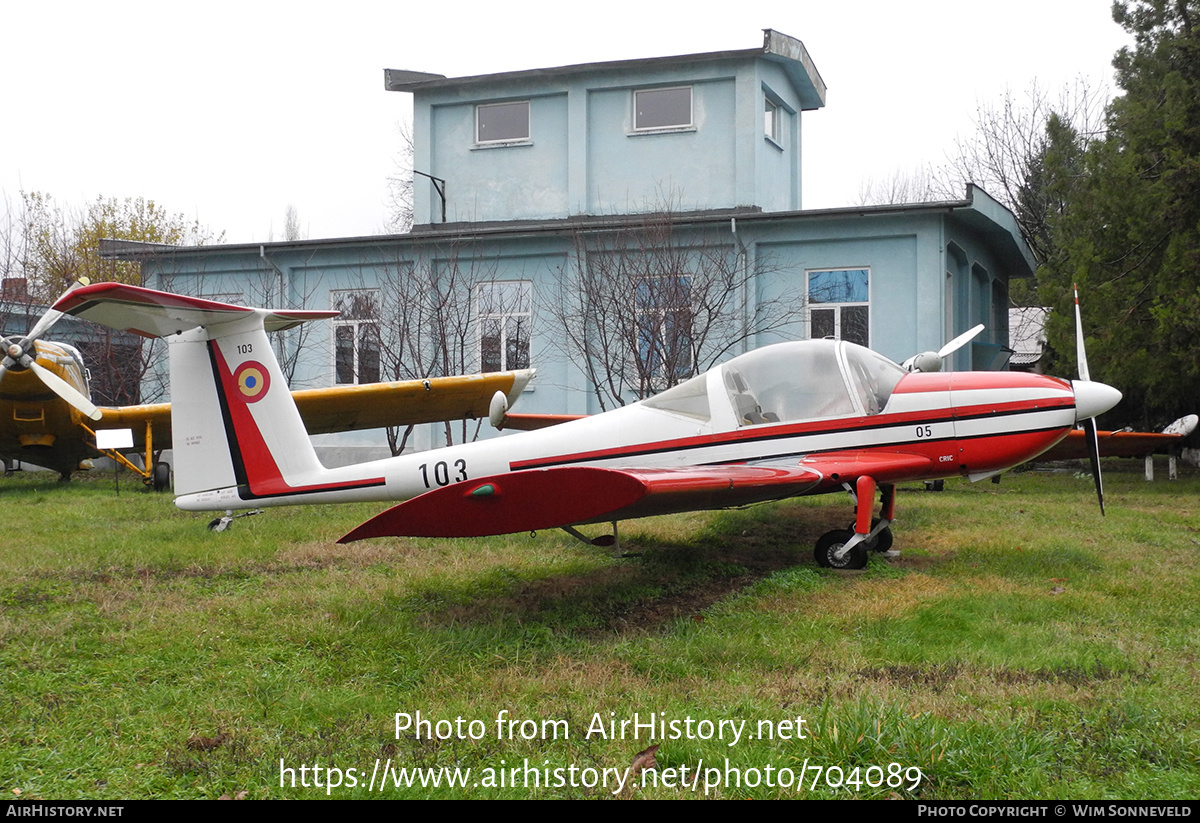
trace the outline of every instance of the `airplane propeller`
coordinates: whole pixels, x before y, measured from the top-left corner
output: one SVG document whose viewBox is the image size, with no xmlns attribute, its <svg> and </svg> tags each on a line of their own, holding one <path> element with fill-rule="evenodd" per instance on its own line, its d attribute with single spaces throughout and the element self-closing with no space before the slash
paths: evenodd
<svg viewBox="0 0 1200 823">
<path fill-rule="evenodd" d="M 1076 398 L 1076 420 L 1084 426 L 1089 446 L 1089 460 L 1102 515 L 1104 511 L 1103 486 L 1099 460 L 1099 442 L 1095 416 L 1110 408 L 1120 400 L 1122 393 L 1106 384 L 1091 382 L 1085 347 L 1077 285 L 1074 290 L 1076 337 L 1079 380 L 1071 381 Z"/>
<path fill-rule="evenodd" d="M 84 395 L 56 374 L 38 363 L 35 342 L 63 317 L 63 313 L 50 308 L 44 313 L 27 335 L 19 340 L 14 337 L 0 338 L 0 343 L 3 347 L 3 357 L 0 361 L 0 380 L 11 369 L 28 369 L 34 372 L 44 385 L 66 402 L 92 420 L 99 420 L 102 415 L 98 408 Z M 81 279 L 69 287 L 61 297 L 64 297 L 75 289 L 88 284 L 87 279 Z"/>
<path fill-rule="evenodd" d="M 909 358 L 902 365 L 908 372 L 937 372 L 941 370 L 943 359 L 953 353 L 973 339 L 985 329 L 984 323 L 978 325 L 954 338 L 937 351 L 926 351 Z"/>
</svg>

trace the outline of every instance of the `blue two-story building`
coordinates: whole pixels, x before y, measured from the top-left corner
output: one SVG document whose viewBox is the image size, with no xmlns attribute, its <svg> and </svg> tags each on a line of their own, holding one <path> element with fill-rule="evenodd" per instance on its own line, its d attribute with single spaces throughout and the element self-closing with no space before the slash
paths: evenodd
<svg viewBox="0 0 1200 823">
<path fill-rule="evenodd" d="M 803 121 L 826 104 L 826 86 L 801 41 L 767 29 L 760 48 L 600 63 L 456 78 L 414 71 L 386 70 L 385 88 L 414 97 L 413 230 L 397 235 L 183 248 L 108 242 L 104 254 L 142 261 L 146 285 L 222 300 L 272 306 L 341 309 L 343 316 L 280 341 L 280 351 L 296 388 L 530 366 L 539 374 L 521 401 L 521 412 L 589 413 L 650 393 L 728 356 L 781 339 L 836 336 L 864 343 L 896 360 L 933 348 L 979 322 L 988 330 L 952 358 L 954 368 L 1002 368 L 1008 335 L 1008 282 L 1032 274 L 1034 262 L 1011 213 L 974 186 L 958 201 L 805 211 L 801 206 Z M 379 432 L 324 436 L 319 444 L 330 462 L 361 458 L 385 445 Z M 408 445 L 419 448 L 444 443 L 444 426 L 417 432 Z M 453 428 L 455 439 L 476 435 L 473 425 Z"/>
</svg>

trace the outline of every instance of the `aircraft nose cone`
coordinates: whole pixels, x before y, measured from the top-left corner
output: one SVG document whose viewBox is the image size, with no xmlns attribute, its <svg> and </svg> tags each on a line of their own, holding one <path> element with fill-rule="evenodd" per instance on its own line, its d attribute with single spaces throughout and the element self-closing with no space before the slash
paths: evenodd
<svg viewBox="0 0 1200 823">
<path fill-rule="evenodd" d="M 1095 417 L 1114 407 L 1122 399 L 1122 392 L 1106 384 L 1090 381 L 1074 380 L 1072 385 L 1076 400 L 1076 422 Z"/>
</svg>

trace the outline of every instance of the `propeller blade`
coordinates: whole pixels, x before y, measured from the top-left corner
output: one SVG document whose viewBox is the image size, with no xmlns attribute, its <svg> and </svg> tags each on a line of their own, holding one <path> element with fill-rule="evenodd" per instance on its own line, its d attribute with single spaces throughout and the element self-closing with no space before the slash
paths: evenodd
<svg viewBox="0 0 1200 823">
<path fill-rule="evenodd" d="M 8 354 L 8 351 L 13 342 L 9 337 L 0 338 L 0 379 L 1 381 L 10 367 L 16 363 L 11 358 Z"/>
<path fill-rule="evenodd" d="M 21 364 L 28 367 L 40 378 L 43 383 L 62 399 L 88 417 L 93 420 L 101 420 L 102 414 L 99 409 L 85 396 L 56 374 L 37 363 L 35 359 L 27 355 Z"/>
<path fill-rule="evenodd" d="M 1099 458 L 1099 448 L 1097 428 L 1094 418 L 1088 418 L 1084 423 L 1089 445 L 1089 458 L 1091 470 L 1094 480 L 1102 517 L 1105 513 L 1102 480 Z"/>
<path fill-rule="evenodd" d="M 26 336 L 22 342 L 22 348 L 26 348 L 33 342 L 38 339 L 65 315 L 64 314 L 51 308 L 46 311 Z"/>
<path fill-rule="evenodd" d="M 1079 377 L 1081 380 L 1090 381 L 1090 377 L 1086 354 L 1082 327 L 1077 284 L 1073 284 L 1075 308 L 1076 341 L 1077 345 L 1077 361 Z"/>
<path fill-rule="evenodd" d="M 978 325 L 953 339 L 936 352 L 932 351 L 923 352 L 905 360 L 902 366 L 907 372 L 937 372 L 941 370 L 943 359 L 965 345 L 985 329 L 985 324 Z"/>
<path fill-rule="evenodd" d="M 979 324 L 958 336 L 942 347 L 937 353 L 939 358 L 943 358 L 956 351 L 973 339 L 985 329 L 985 324 Z"/>
<path fill-rule="evenodd" d="M 26 336 L 21 344 L 22 348 L 27 348 L 34 341 L 38 339 L 65 315 L 50 307 L 42 316 Z M 62 299 L 75 290 L 90 283 L 87 278 L 80 278 L 70 285 L 57 300 Z"/>
<path fill-rule="evenodd" d="M 1109 409 L 1120 400 L 1121 395 L 1119 391 L 1103 384 L 1095 384 L 1090 381 L 1090 375 L 1086 355 L 1077 284 L 1073 284 L 1075 307 L 1075 315 L 1078 370 L 1080 381 L 1072 381 L 1077 400 L 1077 419 L 1082 415 L 1086 415 L 1082 420 L 1089 444 L 1089 462 L 1096 489 L 1102 516 L 1104 516 L 1103 485 L 1099 457 L 1099 446 L 1095 416 Z M 1079 399 L 1082 394 L 1087 400 L 1081 408 Z"/>
</svg>

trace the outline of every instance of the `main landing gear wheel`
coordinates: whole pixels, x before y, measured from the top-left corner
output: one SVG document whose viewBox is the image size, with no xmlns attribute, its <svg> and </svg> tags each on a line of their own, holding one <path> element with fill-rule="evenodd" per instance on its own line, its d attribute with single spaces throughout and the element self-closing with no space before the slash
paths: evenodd
<svg viewBox="0 0 1200 823">
<path fill-rule="evenodd" d="M 884 529 L 874 537 L 862 542 L 867 550 L 881 553 L 889 551 L 893 544 L 893 534 L 890 527 Z M 878 525 L 880 518 L 876 517 L 872 519 L 871 527 L 872 531 Z M 854 524 L 850 524 L 849 531 L 854 532 Z"/>
<path fill-rule="evenodd" d="M 833 530 L 823 535 L 816 543 L 814 555 L 819 566 L 823 567 L 841 569 L 861 569 L 866 566 L 868 557 L 866 545 L 861 542 L 854 546 L 839 559 L 835 556 L 835 552 L 840 549 L 854 536 L 854 532 L 850 530 Z"/>
<path fill-rule="evenodd" d="M 151 486 L 154 491 L 163 491 L 169 488 L 170 484 L 170 468 L 168 464 L 162 462 L 154 464 L 151 477 Z"/>
</svg>

